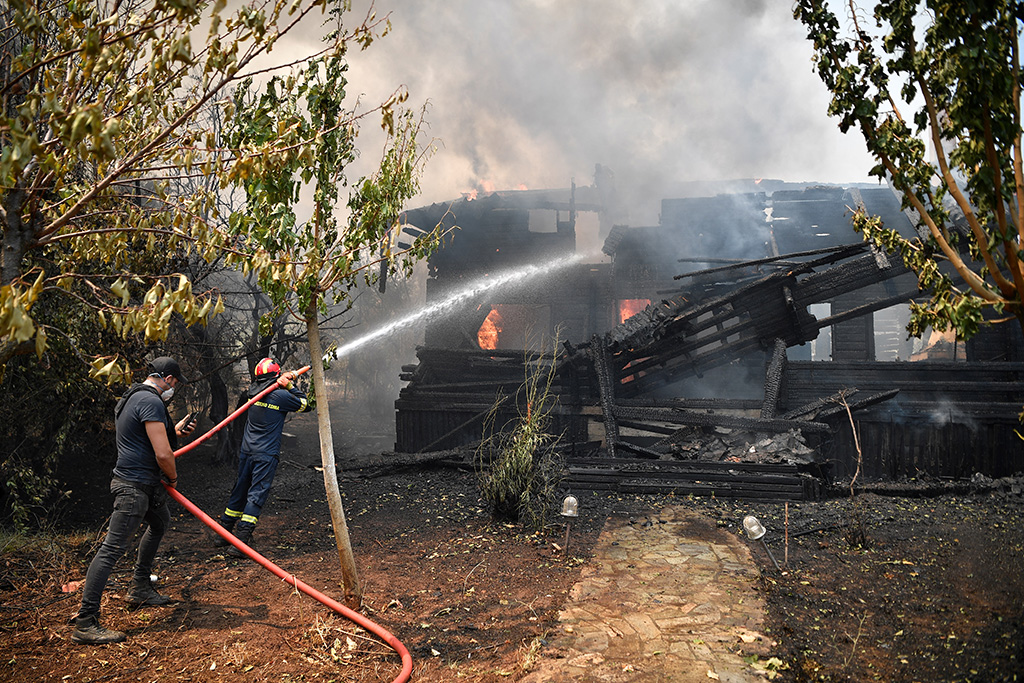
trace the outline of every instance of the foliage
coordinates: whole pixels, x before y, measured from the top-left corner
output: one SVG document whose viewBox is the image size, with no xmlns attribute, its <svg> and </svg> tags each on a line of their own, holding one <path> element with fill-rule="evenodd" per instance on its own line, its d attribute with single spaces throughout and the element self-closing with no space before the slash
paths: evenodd
<svg viewBox="0 0 1024 683">
<path fill-rule="evenodd" d="M 300 75 L 273 79 L 260 89 L 247 81 L 235 93 L 236 118 L 228 141 L 246 161 L 239 163 L 229 179 L 246 189 L 247 211 L 233 214 L 230 229 L 237 239 L 239 250 L 274 261 L 274 265 L 260 271 L 260 285 L 278 307 L 290 309 L 299 320 L 307 320 L 310 309 L 324 315 L 329 293 L 335 304 L 347 299 L 347 292 L 360 280 L 375 281 L 380 263 L 410 272 L 415 260 L 426 256 L 438 241 L 432 232 L 421 236 L 409 251 L 392 250 L 398 218 L 406 200 L 418 191 L 418 173 L 427 155 L 418 148 L 423 118 L 408 110 L 397 110 L 408 97 L 401 91 L 379 106 L 388 140 L 377 172 L 356 182 L 347 203 L 348 216 L 341 220 L 336 211 L 340 187 L 347 186 L 346 167 L 355 159 L 359 120 L 369 114 L 344 109 L 347 67 L 342 53 L 309 60 Z M 279 137 L 280 131 L 288 131 L 289 138 L 306 145 L 307 157 L 280 156 L 271 163 L 258 152 L 269 141 Z M 312 184 L 313 217 L 303 223 L 295 216 L 302 188 Z"/>
<path fill-rule="evenodd" d="M 842 132 L 858 127 L 877 163 L 870 174 L 888 181 L 918 218 L 920 237 L 903 237 L 857 207 L 853 226 L 875 245 L 900 256 L 918 276 L 920 288 L 931 293 L 930 301 L 912 304 L 909 331 L 918 337 L 928 325 L 940 331 L 953 327 L 963 339 L 974 335 L 982 324 L 1016 318 L 1024 327 L 1024 265 L 1020 244 L 1024 236 L 1024 175 L 1021 145 L 1021 79 L 1019 40 L 1024 19 L 1024 4 L 1007 0 L 968 4 L 954 0 L 880 0 L 869 17 L 853 0 L 845 2 L 850 31 L 844 32 L 826 0 L 797 0 L 793 15 L 805 25 L 814 47 L 816 70 L 833 97 L 828 112 L 838 118 Z"/>
<path fill-rule="evenodd" d="M 60 479 L 70 479 L 70 488 L 76 488 L 76 477 L 58 477 L 64 465 L 78 461 L 82 466 L 95 468 L 110 460 L 107 455 L 114 452 L 112 422 L 114 398 L 105 386 L 88 378 L 88 367 L 74 353 L 74 346 L 81 343 L 97 349 L 115 349 L 133 352 L 135 347 L 125 347 L 117 335 L 100 327 L 94 316 L 74 299 L 54 298 L 40 303 L 35 312 L 41 322 L 62 329 L 67 333 L 54 335 L 41 363 L 28 356 L 16 357 L 9 361 L 3 390 L 0 394 L 0 422 L 5 426 L 0 432 L 0 521 L 18 528 L 38 528 L 54 521 L 62 498 Z"/>
<path fill-rule="evenodd" d="M 546 526 L 550 513 L 556 504 L 563 464 L 555 449 L 561 437 L 550 433 L 551 415 L 556 406 L 558 396 L 551 390 L 557 367 L 555 360 L 557 354 L 553 353 L 550 360 L 544 355 L 524 361 L 524 381 L 515 396 L 516 416 L 504 423 L 498 425 L 507 398 L 500 395 L 484 420 L 484 435 L 476 454 L 479 487 L 483 498 L 491 507 L 492 514 L 496 519 L 523 523 L 527 528 L 538 531 Z"/>
<path fill-rule="evenodd" d="M 349 290 L 359 281 L 373 282 L 383 269 L 411 270 L 416 259 L 424 256 L 440 242 L 440 227 L 421 236 L 411 248 L 393 250 L 392 245 L 402 227 L 398 221 L 405 202 L 418 192 L 418 175 L 431 149 L 420 147 L 424 110 L 418 114 L 403 107 L 408 95 L 401 89 L 369 112 L 346 106 L 346 48 L 353 40 L 365 49 L 377 38 L 371 29 L 345 35 L 341 28 L 348 2 L 330 4 L 330 17 L 338 26 L 327 38 L 332 48 L 307 61 L 300 71 L 270 78 L 263 86 L 247 80 L 234 92 L 234 117 L 227 127 L 229 144 L 236 150 L 238 160 L 225 179 L 246 192 L 247 212 L 232 214 L 229 225 L 238 254 L 244 254 L 243 267 L 257 269 L 260 287 L 276 306 L 271 315 L 287 312 L 306 325 L 315 394 L 327 397 L 324 375 L 325 358 L 320 337 L 320 318 L 328 313 L 329 296 L 335 304 L 349 301 Z M 348 607 L 358 609 L 362 597 L 337 479 L 329 408 L 325 399 L 318 407 L 322 465 Z M 349 186 L 348 167 L 358 154 L 355 143 L 361 121 L 374 112 L 379 113 L 386 140 L 377 170 Z M 296 212 L 305 188 L 312 193 L 312 216 L 301 221 Z M 339 215 L 340 188 L 350 188 L 346 204 L 347 215 Z M 270 154 L 267 145 L 280 146 Z"/>
<path fill-rule="evenodd" d="M 0 224 L 4 249 L 0 266 L 0 369 L 16 354 L 45 351 L 53 329 L 40 324 L 33 310 L 43 298 L 74 296 L 123 338 L 139 334 L 149 341 L 166 340 L 174 317 L 186 324 L 205 323 L 223 308 L 217 291 L 194 292 L 183 274 L 137 268 L 141 256 L 179 252 L 267 273 L 282 269 L 265 251 L 254 254 L 236 249 L 239 233 L 222 228 L 216 195 L 229 180 L 298 159 L 308 169 L 316 159 L 317 139 L 299 139 L 288 129 L 243 152 L 224 148 L 200 113 L 220 101 L 224 125 L 230 125 L 234 115 L 230 89 L 249 77 L 281 69 L 266 57 L 282 37 L 305 27 L 312 14 L 350 5 L 342 0 L 266 0 L 227 7 L 226 0 L 199 3 L 150 0 L 43 0 L 0 5 L 0 33 L 6 52 L 0 56 Z M 347 41 L 371 42 L 377 21 L 371 14 L 349 34 L 336 34 L 312 56 L 343 54 Z M 95 360 L 92 375 L 117 383 L 131 371 L 118 353 Z M 182 177 L 217 179 L 180 192 Z M 297 88 L 298 81 L 285 79 L 279 85 Z M 86 290 L 84 294 L 69 293 L 75 283 Z M 94 349 L 82 348 L 83 355 L 97 356 Z"/>
</svg>

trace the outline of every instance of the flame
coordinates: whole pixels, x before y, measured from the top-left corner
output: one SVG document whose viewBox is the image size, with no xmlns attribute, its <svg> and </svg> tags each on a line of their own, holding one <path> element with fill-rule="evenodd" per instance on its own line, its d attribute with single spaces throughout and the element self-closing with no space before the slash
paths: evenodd
<svg viewBox="0 0 1024 683">
<path fill-rule="evenodd" d="M 486 350 L 493 350 L 497 349 L 498 342 L 500 333 L 502 329 L 502 316 L 496 307 L 491 310 L 478 331 L 477 338 L 480 348 Z"/>
<path fill-rule="evenodd" d="M 489 180 L 480 180 L 474 189 L 462 192 L 461 194 L 464 199 L 468 201 L 473 201 L 483 196 L 497 192 L 497 188 L 494 182 Z M 521 189 L 525 189 L 525 186 L 521 186 Z"/>
<path fill-rule="evenodd" d="M 618 301 L 619 323 L 622 323 L 634 315 L 642 311 L 651 304 L 651 299 L 624 299 Z"/>
</svg>

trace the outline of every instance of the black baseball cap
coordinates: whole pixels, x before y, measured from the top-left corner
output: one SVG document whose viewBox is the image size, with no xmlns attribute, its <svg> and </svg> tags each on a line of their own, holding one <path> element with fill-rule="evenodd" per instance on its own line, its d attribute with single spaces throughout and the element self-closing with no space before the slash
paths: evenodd
<svg viewBox="0 0 1024 683">
<path fill-rule="evenodd" d="M 151 373 L 157 373 L 164 378 L 169 375 L 174 377 L 180 382 L 187 383 L 188 381 L 183 374 L 177 361 L 170 357 L 162 356 L 153 360 L 148 363 Z"/>
</svg>

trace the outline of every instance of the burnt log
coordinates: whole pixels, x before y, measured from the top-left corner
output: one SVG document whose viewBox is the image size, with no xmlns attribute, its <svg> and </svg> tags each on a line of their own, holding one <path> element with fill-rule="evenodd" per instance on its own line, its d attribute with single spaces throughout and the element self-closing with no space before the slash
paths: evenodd
<svg viewBox="0 0 1024 683">
<path fill-rule="evenodd" d="M 813 433 L 829 433 L 833 430 L 830 425 L 820 422 L 774 419 L 768 420 L 729 415 L 702 413 L 684 410 L 669 410 L 657 408 L 619 408 L 612 409 L 615 419 L 625 419 L 643 423 L 655 422 L 710 427 L 739 428 L 755 432 L 776 433 L 797 430 Z"/>
<path fill-rule="evenodd" d="M 778 464 L 659 460 L 619 458 L 615 459 L 569 459 L 563 484 L 573 488 L 587 490 L 609 490 L 621 492 L 706 495 L 768 501 L 787 501 L 816 500 L 820 495 L 820 480 L 808 472 L 808 467 L 790 464 Z"/>
<path fill-rule="evenodd" d="M 783 339 L 776 338 L 774 348 L 773 355 L 766 374 L 764 389 L 764 399 L 760 415 L 761 419 L 772 419 L 776 416 L 785 367 L 787 346 Z"/>
<path fill-rule="evenodd" d="M 600 403 L 604 420 L 606 446 L 610 457 L 615 458 L 615 445 L 619 438 L 619 434 L 615 419 L 614 406 L 614 386 L 612 380 L 607 347 L 601 341 L 596 336 L 588 349 L 598 381 L 598 386 L 600 394 Z"/>
</svg>

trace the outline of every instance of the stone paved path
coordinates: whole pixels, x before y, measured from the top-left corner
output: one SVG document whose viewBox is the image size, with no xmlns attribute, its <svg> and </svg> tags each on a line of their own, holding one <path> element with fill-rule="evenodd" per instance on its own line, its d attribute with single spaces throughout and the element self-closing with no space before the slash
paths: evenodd
<svg viewBox="0 0 1024 683">
<path fill-rule="evenodd" d="M 765 680 L 742 656 L 756 654 L 763 659 L 769 649 L 769 639 L 762 635 L 764 605 L 758 580 L 759 574 L 743 541 L 683 507 L 669 507 L 643 518 L 609 518 L 596 544 L 594 559 L 585 567 L 581 581 L 573 587 L 568 604 L 559 617 L 559 626 L 538 664 L 521 683 L 611 683 L 626 682 L 706 683 L 715 680 L 731 683 L 761 682 Z"/>
</svg>

